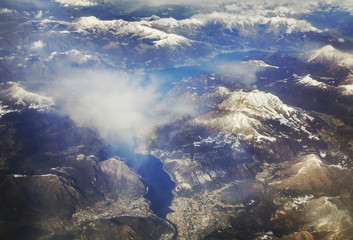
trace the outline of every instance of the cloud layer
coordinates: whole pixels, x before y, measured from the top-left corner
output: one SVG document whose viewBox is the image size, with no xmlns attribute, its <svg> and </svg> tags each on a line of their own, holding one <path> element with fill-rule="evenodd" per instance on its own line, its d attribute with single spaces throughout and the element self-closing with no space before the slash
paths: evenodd
<svg viewBox="0 0 353 240">
<path fill-rule="evenodd" d="M 220 0 L 216 2 L 209 0 L 175 0 L 173 1 L 163 0 L 104 0 L 106 1 L 99 0 L 54 0 L 57 2 L 67 7 L 75 7 L 80 6 L 84 7 L 91 6 L 96 6 L 105 3 L 119 4 L 122 3 L 128 3 L 136 7 L 144 5 L 154 6 L 169 5 L 180 5 L 191 6 L 196 7 L 200 9 L 215 9 L 224 8 L 228 10 L 237 10 L 246 11 L 250 9 L 274 9 L 274 7 L 279 6 L 290 9 L 291 12 L 307 12 L 313 9 L 319 5 L 323 5 L 328 4 L 342 7 L 343 9 L 348 11 L 353 12 L 353 2 L 350 0 L 333 0 L 329 1 L 325 0 L 299 0 L 295 1 L 287 0 L 278 1 L 274 0 L 261 1 L 255 0 L 242 1 L 232 0 Z"/>
<path fill-rule="evenodd" d="M 72 74 L 60 77 L 51 85 L 49 90 L 51 93 L 62 113 L 69 115 L 78 125 L 91 128 L 97 131 L 103 138 L 114 139 L 118 139 L 133 145 L 134 134 L 151 124 L 151 110 L 158 101 L 160 96 L 154 84 L 142 84 L 141 80 L 141 76 L 136 75 L 134 76 L 120 71 L 100 70 L 74 70 Z"/>
<path fill-rule="evenodd" d="M 185 99 L 178 99 L 174 96 L 169 96 L 163 93 L 156 81 L 147 83 L 143 73 L 129 74 L 125 72 L 114 70 L 81 70 L 68 69 L 64 70 L 71 73 L 60 77 L 47 88 L 47 93 L 53 97 L 61 113 L 67 115 L 80 126 L 91 128 L 99 133 L 102 138 L 112 142 L 118 142 L 126 144 L 132 148 L 136 147 L 137 140 L 157 125 L 173 120 L 180 115 L 189 114 L 193 114 L 195 110 L 191 100 Z"/>
</svg>

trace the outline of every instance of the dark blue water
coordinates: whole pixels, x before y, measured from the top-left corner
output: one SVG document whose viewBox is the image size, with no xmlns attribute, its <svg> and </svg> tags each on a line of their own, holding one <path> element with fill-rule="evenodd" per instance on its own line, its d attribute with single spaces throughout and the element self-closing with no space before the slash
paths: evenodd
<svg viewBox="0 0 353 240">
<path fill-rule="evenodd" d="M 164 218 L 171 211 L 169 207 L 174 196 L 172 192 L 176 184 L 171 179 L 169 175 L 164 171 L 162 162 L 153 156 L 149 155 L 144 155 L 134 154 L 132 150 L 121 145 L 115 148 L 115 153 L 127 159 L 129 164 L 142 178 L 142 180 L 148 190 L 144 197 L 152 202 L 150 208 L 159 217 Z M 183 79 L 207 73 L 210 74 L 217 73 L 217 65 L 230 62 L 231 61 L 242 61 L 246 57 L 265 53 L 266 52 L 253 51 L 249 52 L 236 52 L 219 55 L 199 65 L 179 67 L 175 68 L 160 70 L 151 70 L 147 72 L 147 78 L 157 77 L 164 80 L 163 87 L 166 92 L 174 86 L 172 82 L 177 82 Z"/>
<path fill-rule="evenodd" d="M 151 202 L 150 208 L 156 215 L 162 218 L 165 218 L 167 214 L 171 211 L 169 207 L 170 206 L 174 196 L 172 192 L 175 186 L 175 184 L 171 179 L 169 175 L 164 170 L 162 162 L 157 158 L 151 155 L 134 154 L 132 151 L 126 150 L 129 148 L 122 146 L 118 146 L 120 147 L 115 147 L 115 154 L 116 154 L 127 159 L 127 164 L 132 168 L 142 177 L 142 181 L 149 191 L 143 196 Z"/>
<path fill-rule="evenodd" d="M 148 190 L 144 197 L 151 201 L 151 209 L 158 217 L 164 218 L 170 211 L 169 207 L 174 196 L 171 191 L 175 188 L 175 183 L 171 179 L 169 175 L 164 171 L 162 162 L 158 159 L 153 156 L 149 155 L 136 155 L 134 162 L 134 167 L 139 175 L 143 178 L 143 182 L 148 188 Z"/>
</svg>

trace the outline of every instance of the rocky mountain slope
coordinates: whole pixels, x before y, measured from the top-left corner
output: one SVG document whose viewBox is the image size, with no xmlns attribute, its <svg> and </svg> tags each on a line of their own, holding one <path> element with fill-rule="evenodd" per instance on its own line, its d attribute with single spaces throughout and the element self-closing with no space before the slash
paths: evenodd
<svg viewBox="0 0 353 240">
<path fill-rule="evenodd" d="M 126 160 L 117 157 L 107 159 L 105 149 L 107 145 L 99 139 L 96 134 L 87 129 L 79 128 L 67 118 L 48 112 L 38 112 L 34 110 L 23 110 L 19 112 L 9 113 L 1 117 L 0 123 L 1 129 L 1 139 L 0 174 L 0 185 L 1 197 L 0 218 L 3 223 L 0 229 L 0 235 L 2 239 L 58 239 L 75 239 L 80 238 L 93 239 L 97 236 L 114 236 L 114 239 L 126 239 L 126 237 L 143 238 L 147 234 L 159 238 L 163 235 L 166 240 L 174 236 L 174 230 L 171 225 L 160 219 L 149 210 L 149 203 L 143 196 L 147 191 L 139 176 L 127 165 Z M 147 224 L 154 228 L 146 228 Z"/>
<path fill-rule="evenodd" d="M 49 1 L 3 0 L 0 5 L 0 239 L 67 240 L 86 239 L 269 239 L 273 240 L 352 239 L 353 219 L 352 157 L 353 153 L 353 102 L 352 41 L 353 4 L 347 0 L 317 1 L 255 1 L 168 1 L 59 0 Z"/>
<path fill-rule="evenodd" d="M 342 122 L 339 118 L 346 120 L 349 114 L 341 112 L 336 117 L 326 114 L 331 111 L 326 107 L 324 112 L 307 111 L 297 107 L 288 105 L 272 94 L 257 90 L 244 90 L 234 85 L 230 87 L 228 78 L 204 75 L 181 84 L 175 91 L 188 92 L 193 95 L 193 100 L 208 108 L 201 110 L 201 114 L 194 117 L 182 119 L 156 129 L 147 145 L 148 151 L 161 159 L 175 182 L 174 197 L 171 207 L 173 212 L 167 215 L 167 219 L 176 224 L 179 239 L 228 239 L 232 238 L 253 239 L 338 239 L 351 238 L 352 212 L 352 188 L 348 183 L 352 181 L 352 165 L 350 157 L 352 153 L 351 124 Z M 330 87 L 321 81 L 315 81 L 308 75 L 301 78 L 293 80 L 293 84 L 314 91 L 337 91 L 337 87 Z M 259 74 L 264 76 L 276 72 L 279 76 L 281 70 L 270 68 Z M 288 89 L 284 98 L 287 102 L 298 93 Z M 317 95 L 305 95 L 307 101 Z M 318 102 L 315 109 L 321 110 Z M 198 93 L 198 89 L 208 89 Z M 283 81 L 273 82 L 280 85 Z M 276 91 L 272 84 L 271 89 Z M 195 88 L 187 86 L 199 86 Z"/>
</svg>

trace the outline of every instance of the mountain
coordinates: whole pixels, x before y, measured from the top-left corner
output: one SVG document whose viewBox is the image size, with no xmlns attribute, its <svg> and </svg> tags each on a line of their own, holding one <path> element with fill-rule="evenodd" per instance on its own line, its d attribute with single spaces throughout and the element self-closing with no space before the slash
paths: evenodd
<svg viewBox="0 0 353 240">
<path fill-rule="evenodd" d="M 193 42 L 184 37 L 173 34 L 169 34 L 159 30 L 151 28 L 145 25 L 138 22 L 129 22 L 122 20 L 104 21 L 100 20 L 93 16 L 89 17 L 83 17 L 78 19 L 72 24 L 76 31 L 85 35 L 98 34 L 126 35 L 137 36 L 144 39 L 154 40 L 153 43 L 156 46 L 165 46 L 169 47 L 181 44 L 189 45 Z"/>
<path fill-rule="evenodd" d="M 274 95 L 256 90 L 247 92 L 237 90 L 231 91 L 223 86 L 212 88 L 213 90 L 198 97 L 198 102 L 217 100 L 216 105 L 212 110 L 194 118 L 179 120 L 171 124 L 156 129 L 148 143 L 150 153 L 160 158 L 176 184 L 171 208 L 173 212 L 167 215 L 167 219 L 176 224 L 179 238 L 189 238 L 200 239 L 206 236 L 218 239 L 243 236 L 247 239 L 270 236 L 268 232 L 276 233 L 276 236 L 290 236 L 305 234 L 311 237 L 321 236 L 330 237 L 351 235 L 349 226 L 345 227 L 345 220 L 340 222 L 342 231 L 333 230 L 336 226 L 323 222 L 327 215 L 316 215 L 314 208 L 310 209 L 310 216 L 304 209 L 317 201 L 322 201 L 324 196 L 335 199 L 350 188 L 346 183 L 351 181 L 351 170 L 345 166 L 348 156 L 341 158 L 335 152 L 334 136 L 327 136 L 325 132 L 336 132 L 332 129 L 344 128 L 337 119 L 329 120 L 328 116 L 310 113 L 287 105 Z M 310 195 L 308 202 L 294 203 Z M 351 222 L 351 216 L 346 212 L 345 219 Z M 328 209 L 340 203 L 329 203 Z M 305 229 L 308 225 L 313 226 L 313 230 Z M 340 190 L 336 188 L 336 184 L 343 186 Z"/>
<path fill-rule="evenodd" d="M 0 158 L 1 174 L 0 182 L 1 198 L 0 218 L 7 223 L 1 226 L 0 233 L 2 239 L 25 238 L 35 239 L 55 237 L 73 239 L 87 236 L 90 240 L 93 236 L 104 234 L 107 238 L 118 233 L 119 239 L 123 239 L 127 236 L 141 237 L 145 234 L 153 235 L 157 238 L 162 235 L 170 239 L 175 234 L 172 226 L 158 218 L 149 210 L 149 203 L 143 196 L 147 190 L 140 178 L 131 167 L 127 166 L 127 161 L 118 157 L 106 159 L 105 143 L 101 141 L 97 135 L 88 129 L 79 128 L 70 120 L 49 112 L 38 112 L 32 109 L 4 115 L 1 119 L 2 133 L 1 148 L 7 148 L 1 154 Z M 145 229 L 148 224 L 157 228 Z"/>
<path fill-rule="evenodd" d="M 329 62 L 338 66 L 350 68 L 350 70 L 353 66 L 353 55 L 349 53 L 345 53 L 340 51 L 336 49 L 332 46 L 330 44 L 312 52 L 308 55 L 308 62 Z"/>
<path fill-rule="evenodd" d="M 59 239 L 206 239 L 283 240 L 306 239 L 352 239 L 353 207 L 352 183 L 353 173 L 353 106 L 352 39 L 353 6 L 349 0 L 315 1 L 237 1 L 168 1 L 59 0 L 51 1 L 3 0 L 0 7 L 0 239 L 54 240 Z"/>
<path fill-rule="evenodd" d="M 342 94 L 344 95 L 348 95 L 348 96 L 353 94 L 352 89 L 353 84 L 353 80 L 352 75 L 349 75 L 345 80 L 340 86 L 343 90 Z"/>
<path fill-rule="evenodd" d="M 321 82 L 318 81 L 310 77 L 310 75 L 306 75 L 305 77 L 298 79 L 298 83 L 306 86 L 318 87 L 319 88 L 324 88 L 324 89 L 328 87 L 325 83 Z"/>
<path fill-rule="evenodd" d="M 28 91 L 21 87 L 18 83 L 14 82 L 9 82 L 5 83 L 1 83 L 0 88 L 0 98 L 1 102 L 6 109 L 6 107 L 10 108 L 26 108 L 43 109 L 47 109 L 54 104 L 53 98 L 44 96 Z"/>
</svg>

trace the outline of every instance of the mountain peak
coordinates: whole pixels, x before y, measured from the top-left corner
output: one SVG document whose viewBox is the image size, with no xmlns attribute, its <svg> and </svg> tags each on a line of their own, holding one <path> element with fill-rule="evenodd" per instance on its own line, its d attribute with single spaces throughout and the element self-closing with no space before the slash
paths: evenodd
<svg viewBox="0 0 353 240">
<path fill-rule="evenodd" d="M 305 86 L 309 86 L 322 88 L 326 89 L 327 87 L 327 85 L 325 83 L 317 81 L 318 80 L 313 79 L 310 75 L 309 73 L 308 75 L 307 75 L 303 77 L 298 78 L 298 83 Z"/>
<path fill-rule="evenodd" d="M 338 66 L 342 66 L 346 67 L 353 68 L 353 55 L 351 54 L 342 52 L 336 49 L 331 45 L 327 45 L 317 50 L 312 51 L 308 54 L 308 58 L 307 62 L 319 62 L 323 63 L 325 62 L 329 62 Z"/>
<path fill-rule="evenodd" d="M 40 109 L 47 109 L 51 106 L 55 104 L 52 98 L 40 95 L 26 90 L 19 85 L 19 83 L 13 82 L 8 82 L 6 83 L 2 83 L 0 86 L 0 101 L 3 102 L 8 105 L 13 106 L 27 107 L 31 108 Z"/>
</svg>

